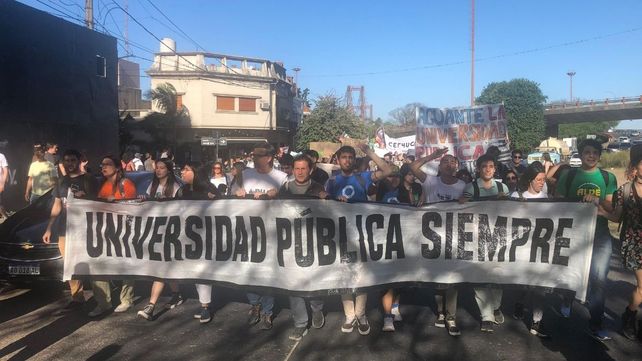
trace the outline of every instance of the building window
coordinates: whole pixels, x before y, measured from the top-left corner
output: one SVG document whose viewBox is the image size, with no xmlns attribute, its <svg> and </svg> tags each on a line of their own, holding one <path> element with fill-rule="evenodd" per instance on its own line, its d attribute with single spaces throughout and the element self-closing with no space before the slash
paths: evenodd
<svg viewBox="0 0 642 361">
<path fill-rule="evenodd" d="M 234 111 L 235 109 L 235 97 L 219 96 L 217 96 L 217 110 L 222 111 Z"/>
<path fill-rule="evenodd" d="M 182 97 L 184 95 L 177 95 L 176 98 L 176 108 L 178 111 L 182 110 L 183 106 L 183 102 Z"/>
<path fill-rule="evenodd" d="M 100 55 L 96 55 L 96 75 L 102 77 L 106 77 L 106 59 Z"/>
<path fill-rule="evenodd" d="M 239 111 L 242 112 L 256 112 L 256 99 L 254 98 L 239 98 Z"/>
</svg>

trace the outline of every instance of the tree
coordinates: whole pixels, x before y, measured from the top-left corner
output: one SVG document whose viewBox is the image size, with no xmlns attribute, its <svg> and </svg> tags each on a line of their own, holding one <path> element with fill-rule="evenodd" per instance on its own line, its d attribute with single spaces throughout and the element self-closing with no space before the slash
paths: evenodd
<svg viewBox="0 0 642 361">
<path fill-rule="evenodd" d="M 303 89 L 297 88 L 297 97 L 301 99 L 302 99 L 303 103 L 309 108 L 311 107 L 311 104 L 309 100 L 310 91 L 308 87 L 302 90 Z"/>
<path fill-rule="evenodd" d="M 415 108 L 424 105 L 421 103 L 416 102 L 410 103 L 405 105 L 405 106 L 394 109 L 388 113 L 391 119 L 392 117 L 393 122 L 403 126 L 414 125 L 416 120 L 415 121 L 416 114 Z"/>
<path fill-rule="evenodd" d="M 564 138 L 577 137 L 578 139 L 582 139 L 586 138 L 586 135 L 591 134 L 595 135 L 607 132 L 609 128 L 616 127 L 619 123 L 619 121 L 603 121 L 599 122 L 574 123 L 570 124 L 559 124 L 559 137 Z"/>
<path fill-rule="evenodd" d="M 352 113 L 342 104 L 342 100 L 332 95 L 319 96 L 314 102 L 315 105 L 311 112 L 300 125 L 295 136 L 295 145 L 298 150 L 308 149 L 308 143 L 313 142 L 325 141 L 332 142 L 336 142 L 341 135 L 346 134 L 352 138 L 360 139 L 364 139 L 368 137 L 365 127 L 364 122 Z"/>
<path fill-rule="evenodd" d="M 179 125 L 188 126 L 190 121 L 188 108 L 183 105 L 178 107 L 176 90 L 172 84 L 168 83 L 158 84 L 156 88 L 151 90 L 146 94 L 161 112 L 151 112 L 140 122 L 136 126 L 142 129 L 151 136 L 155 143 L 161 146 L 172 145 L 176 147 L 176 129 Z"/>
<path fill-rule="evenodd" d="M 509 138 L 513 149 L 520 149 L 524 151 L 528 151 L 539 145 L 540 141 L 545 138 L 544 105 L 546 99 L 537 83 L 527 79 L 520 78 L 501 82 L 495 82 L 491 83 L 484 88 L 481 94 L 476 100 L 476 104 L 493 104 L 504 103 L 507 117 Z"/>
</svg>

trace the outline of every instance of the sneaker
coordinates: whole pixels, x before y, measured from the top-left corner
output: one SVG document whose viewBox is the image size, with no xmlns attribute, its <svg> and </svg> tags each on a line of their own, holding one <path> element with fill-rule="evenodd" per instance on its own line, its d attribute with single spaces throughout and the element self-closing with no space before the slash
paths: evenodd
<svg viewBox="0 0 642 361">
<path fill-rule="evenodd" d="M 366 317 L 364 316 L 362 321 L 360 320 L 358 320 L 358 330 L 361 335 L 368 335 L 370 332 L 370 326 Z"/>
<path fill-rule="evenodd" d="M 391 311 L 393 312 L 391 312 L 394 317 L 394 321 L 396 322 L 400 322 L 403 320 L 399 310 L 399 307 L 393 307 Z"/>
<path fill-rule="evenodd" d="M 344 333 L 351 333 L 353 330 L 357 322 L 356 319 L 346 319 L 344 323 L 341 328 L 341 331 Z"/>
<path fill-rule="evenodd" d="M 559 312 L 562 317 L 567 319 L 570 318 L 571 314 L 571 306 L 569 305 L 562 305 L 560 308 Z"/>
<path fill-rule="evenodd" d="M 445 323 L 445 316 L 443 313 L 439 313 L 437 318 L 434 324 L 435 326 L 436 327 L 443 328 L 446 326 Z"/>
<path fill-rule="evenodd" d="M 169 309 L 173 309 L 178 306 L 179 306 L 184 303 L 184 300 L 181 293 L 175 292 L 177 293 L 172 293 L 172 296 L 168 303 L 164 306 Z"/>
<path fill-rule="evenodd" d="M 543 338 L 548 338 L 549 336 L 543 332 L 542 323 L 541 321 L 537 322 L 533 322 L 530 328 L 530 333 L 533 335 Z"/>
<path fill-rule="evenodd" d="M 145 319 L 149 321 L 153 320 L 153 314 L 155 306 L 154 304 L 150 303 L 149 303 L 144 309 L 137 312 L 137 316 Z"/>
<path fill-rule="evenodd" d="M 446 319 L 446 327 L 449 334 L 449 335 L 454 336 L 459 336 L 461 333 L 459 329 L 456 324 L 455 317 L 449 315 Z"/>
<path fill-rule="evenodd" d="M 482 321 L 481 324 L 481 330 L 482 332 L 493 333 L 494 331 L 494 322 L 490 321 Z"/>
<path fill-rule="evenodd" d="M 608 333 L 605 329 L 599 328 L 601 329 L 595 329 L 591 330 L 591 336 L 597 340 L 600 341 L 607 341 L 612 339 L 608 334 Z"/>
<path fill-rule="evenodd" d="M 513 318 L 516 320 L 523 320 L 524 316 L 524 305 L 520 303 L 516 303 L 514 307 Z"/>
<path fill-rule="evenodd" d="M 260 308 L 260 304 L 256 304 L 258 305 L 252 305 L 252 307 L 249 312 L 247 323 L 251 325 L 257 324 L 260 320 L 261 322 Z"/>
<path fill-rule="evenodd" d="M 127 311 L 133 306 L 129 303 L 122 303 L 118 305 L 114 310 L 115 313 L 122 313 Z"/>
<path fill-rule="evenodd" d="M 393 332 L 395 331 L 394 320 L 394 316 L 390 315 L 391 316 L 386 316 L 384 317 L 384 321 L 382 331 L 387 332 Z"/>
<path fill-rule="evenodd" d="M 502 324 L 506 321 L 505 320 L 504 316 L 500 309 L 498 309 L 494 311 L 494 315 L 495 323 L 498 324 Z"/>
<path fill-rule="evenodd" d="M 106 307 L 104 308 L 100 306 L 98 306 L 95 308 L 90 312 L 88 314 L 89 317 L 97 317 L 102 315 L 110 311 L 110 308 Z"/>
<path fill-rule="evenodd" d="M 260 327 L 263 330 L 268 330 L 272 328 L 273 326 L 272 319 L 272 315 L 264 315 L 266 314 L 262 315 L 261 314 Z"/>
<path fill-rule="evenodd" d="M 295 327 L 288 337 L 291 340 L 296 341 L 300 341 L 308 332 L 308 331 L 307 327 Z"/>
<path fill-rule="evenodd" d="M 199 320 L 199 322 L 203 324 L 211 321 L 211 315 L 209 309 L 209 307 L 201 307 L 198 313 L 194 314 L 194 318 Z"/>
<path fill-rule="evenodd" d="M 318 329 L 322 328 L 323 327 L 325 323 L 325 319 L 324 315 L 322 311 L 313 311 L 312 316 L 312 327 Z"/>
</svg>

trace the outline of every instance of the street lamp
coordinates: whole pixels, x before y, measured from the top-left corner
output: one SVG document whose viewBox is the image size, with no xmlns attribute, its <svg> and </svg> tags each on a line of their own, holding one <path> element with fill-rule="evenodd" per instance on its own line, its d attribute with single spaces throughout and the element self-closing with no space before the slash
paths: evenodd
<svg viewBox="0 0 642 361">
<path fill-rule="evenodd" d="M 572 103 L 573 99 L 573 83 L 572 80 L 574 75 L 575 77 L 576 73 L 575 71 L 570 71 L 566 73 L 569 77 L 570 81 L 570 100 Z"/>
</svg>

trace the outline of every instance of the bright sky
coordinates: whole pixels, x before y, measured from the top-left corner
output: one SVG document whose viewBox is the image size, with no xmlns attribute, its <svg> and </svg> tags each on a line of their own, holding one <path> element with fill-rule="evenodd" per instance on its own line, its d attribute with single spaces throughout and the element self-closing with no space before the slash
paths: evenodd
<svg viewBox="0 0 642 361">
<path fill-rule="evenodd" d="M 284 62 L 289 74 L 294 75 L 292 68 L 300 67 L 299 84 L 301 88 L 309 88 L 313 97 L 330 93 L 343 96 L 348 85 L 365 86 L 367 102 L 373 104 L 375 117 L 388 118 L 389 111 L 411 102 L 421 102 L 431 107 L 467 106 L 470 102 L 471 0 L 437 1 L 259 1 L 151 0 L 182 30 L 177 29 L 146 0 L 114 0 L 123 7 L 127 1 L 130 14 L 159 38 L 170 37 L 176 40 L 178 52 L 201 50 L 183 32 L 210 52 L 263 58 Z M 553 0 L 521 1 L 477 0 L 475 10 L 476 96 L 491 82 L 523 77 L 538 82 L 549 101 L 569 99 L 569 69 L 576 72 L 573 81 L 573 96 L 582 99 L 600 99 L 642 95 L 642 1 Z M 125 16 L 110 0 L 94 0 L 95 19 L 110 32 L 123 39 Z M 160 43 L 130 19 L 129 34 L 134 55 L 151 60 Z M 20 0 L 28 5 L 53 13 L 44 3 L 83 20 L 84 0 Z M 621 128 L 642 128 L 642 120 L 621 122 Z M 137 58 L 142 70 L 149 68 L 151 62 Z M 119 56 L 125 56 L 123 42 L 119 40 Z M 149 89 L 149 78 L 142 78 L 143 88 Z"/>
</svg>

